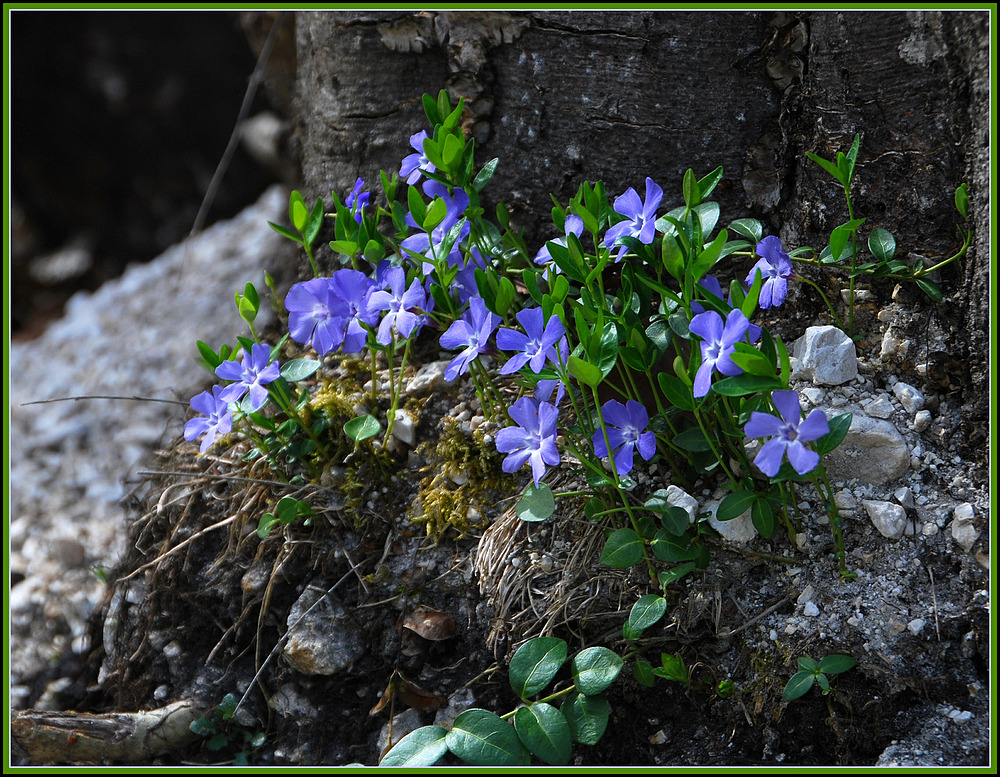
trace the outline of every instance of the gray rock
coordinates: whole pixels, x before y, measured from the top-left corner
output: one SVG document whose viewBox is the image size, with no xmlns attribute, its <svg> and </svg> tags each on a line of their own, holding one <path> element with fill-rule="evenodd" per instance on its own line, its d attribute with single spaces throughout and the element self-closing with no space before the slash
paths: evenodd
<svg viewBox="0 0 1000 777">
<path fill-rule="evenodd" d="M 904 439 L 893 424 L 884 420 L 871 418 L 855 408 L 851 427 L 840 446 L 824 458 L 831 475 L 838 478 L 854 478 L 870 484 L 884 484 L 898 479 L 908 471 L 910 464 L 910 456 Z M 840 412 L 846 408 L 837 408 Z"/>
<path fill-rule="evenodd" d="M 880 395 L 875 399 L 864 407 L 865 413 L 872 417 L 883 419 L 891 417 L 895 410 L 890 401 L 884 396 Z"/>
<path fill-rule="evenodd" d="M 899 539 L 903 536 L 907 526 L 906 511 L 902 506 L 894 503 L 877 500 L 863 500 L 863 505 L 876 529 L 884 536 L 891 539 Z"/>
<path fill-rule="evenodd" d="M 973 524 L 974 512 L 973 506 L 968 502 L 958 505 L 953 512 L 953 519 L 951 525 L 951 534 L 956 543 L 968 552 L 981 533 Z"/>
<path fill-rule="evenodd" d="M 449 362 L 448 360 L 437 360 L 423 365 L 407 383 L 403 393 L 407 395 L 423 395 L 429 393 L 444 382 L 445 370 Z"/>
<path fill-rule="evenodd" d="M 839 385 L 854 379 L 858 373 L 856 349 L 853 340 L 840 330 L 832 326 L 816 326 L 807 328 L 806 333 L 794 344 L 794 353 L 797 362 L 791 377 L 806 380 L 823 385 Z"/>
<path fill-rule="evenodd" d="M 913 421 L 913 427 L 915 431 L 922 432 L 930 426 L 932 419 L 932 415 L 930 411 L 923 409 L 915 413 Z"/>
<path fill-rule="evenodd" d="M 288 629 L 291 635 L 285 645 L 283 653 L 288 660 L 299 672 L 314 675 L 334 675 L 349 669 L 366 651 L 368 646 L 364 633 L 349 616 L 340 604 L 323 592 L 310 586 L 303 593 L 292 607 L 287 620 Z"/>
<path fill-rule="evenodd" d="M 901 382 L 897 382 L 892 388 L 893 392 L 908 414 L 913 414 L 923 408 L 926 400 L 919 390 L 908 384 Z"/>
<path fill-rule="evenodd" d="M 731 542 L 743 544 L 752 540 L 758 534 L 752 523 L 751 511 L 747 510 L 742 514 L 728 521 L 721 521 L 717 519 L 716 514 L 720 502 L 714 501 L 704 506 L 711 514 L 708 520 L 709 524 L 725 539 Z"/>
<path fill-rule="evenodd" d="M 392 430 L 392 436 L 401 442 L 412 447 L 415 443 L 416 436 L 414 419 L 407 410 L 402 408 L 396 410 L 395 419 Z"/>
<path fill-rule="evenodd" d="M 698 513 L 699 505 L 698 501 L 693 497 L 675 485 L 670 485 L 667 489 L 667 502 L 672 506 L 680 507 L 686 510 L 692 523 L 695 521 Z"/>
</svg>

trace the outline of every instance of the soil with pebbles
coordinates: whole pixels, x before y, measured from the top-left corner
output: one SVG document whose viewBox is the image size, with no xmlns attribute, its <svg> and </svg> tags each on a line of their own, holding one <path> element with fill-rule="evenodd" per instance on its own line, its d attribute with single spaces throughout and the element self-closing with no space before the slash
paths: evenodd
<svg viewBox="0 0 1000 777">
<path fill-rule="evenodd" d="M 496 469 L 500 457 L 488 452 L 491 432 L 468 381 L 444 384 L 434 338 L 425 339 L 407 379 L 408 403 L 388 460 L 345 461 L 309 499 L 315 518 L 257 538 L 256 521 L 275 494 L 204 476 L 247 474 L 237 448 L 202 459 L 177 436 L 177 421 L 146 469 L 188 473 L 147 477 L 130 505 L 115 506 L 121 493 L 105 472 L 117 468 L 102 435 L 117 422 L 86 406 L 68 418 L 58 405 L 15 409 L 15 423 L 29 441 L 49 432 L 53 440 L 19 448 L 12 473 L 12 678 L 14 706 L 90 710 L 152 708 L 186 697 L 211 708 L 228 692 L 243 698 L 235 724 L 267 737 L 247 754 L 254 765 L 376 763 L 392 718 L 394 741 L 410 728 L 450 718 L 470 705 L 505 713 L 518 703 L 505 681 L 506 660 L 519 642 L 541 628 L 569 640 L 571 651 L 600 640 L 614 648 L 630 603 L 645 591 L 641 575 L 608 571 L 570 556 L 594 526 L 579 520 L 571 499 L 546 524 L 513 526 L 501 565 L 516 571 L 520 606 L 503 609 L 477 561 L 479 539 L 505 520 L 520 481 L 470 494 L 464 536 L 449 528 L 434 542 L 419 522 L 429 505 L 413 501 L 431 481 L 452 491 L 467 485 L 461 464 Z M 598 745 L 575 748 L 577 765 L 984 765 L 990 753 L 989 495 L 982 418 L 970 425 L 966 409 L 974 390 L 947 356 L 954 337 L 946 311 L 910 289 L 876 286 L 858 308 L 857 375 L 839 386 L 797 382 L 805 406 L 860 413 L 895 427 L 905 469 L 887 482 L 872 482 L 865 470 L 831 475 L 845 527 L 848 565 L 858 579 L 839 582 L 828 521 L 810 489 L 799 491 L 802 529 L 793 546 L 787 537 L 718 540 L 708 569 L 673 586 L 668 616 L 647 634 L 646 657 L 678 652 L 693 671 L 689 686 L 663 681 L 645 689 L 626 671 L 607 693 L 612 709 L 608 732 Z M 93 295 L 70 304 L 66 319 L 26 350 L 12 351 L 14 387 L 30 373 L 16 366 L 93 346 L 79 368 L 100 375 L 102 357 L 124 372 L 107 394 L 135 391 L 117 347 L 102 347 L 78 324 L 119 303 Z M 850 654 L 859 664 L 832 679 L 833 691 L 783 703 L 780 693 L 801 655 Z M 768 323 L 789 342 L 828 318 L 804 288 Z M 214 763 L 235 756 L 240 738 L 215 753 L 200 743 L 158 757 L 157 764 Z M 563 593 L 558 581 L 582 573 L 586 607 L 542 621 Z M 401 699 L 373 713 L 396 671 L 424 692 L 408 710 Z M 704 480 L 685 487 L 698 513 L 718 501 L 718 482 Z M 415 613 L 444 613 L 444 628 L 433 639 L 410 628 Z M 639 493 L 667 486 L 662 467 L 637 471 Z M 445 432 L 467 445 L 459 465 L 441 453 L 438 443 Z M 712 690 L 721 679 L 732 679 L 737 693 L 724 699 Z M 250 241 L 266 239 L 247 222 L 234 222 Z M 98 565 L 109 571 L 108 586 L 89 574 Z M 68 378 L 63 392 L 93 390 Z M 211 529 L 224 515 L 237 517 L 225 529 Z M 246 279 L 228 283 L 219 305 Z M 253 224 L 281 217 L 252 212 Z M 140 309 L 131 327 L 145 326 Z"/>
</svg>

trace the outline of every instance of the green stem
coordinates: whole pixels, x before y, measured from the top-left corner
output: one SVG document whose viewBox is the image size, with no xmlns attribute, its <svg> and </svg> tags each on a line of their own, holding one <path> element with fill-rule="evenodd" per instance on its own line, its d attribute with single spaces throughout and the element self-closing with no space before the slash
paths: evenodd
<svg viewBox="0 0 1000 777">
<path fill-rule="evenodd" d="M 799 274 L 798 279 L 802 282 L 806 283 L 814 288 L 819 294 L 833 317 L 837 323 L 838 328 L 847 331 L 843 323 L 836 313 L 834 308 L 818 284 L 811 280 Z M 850 298 L 852 305 L 851 309 L 853 315 L 853 278 L 850 279 L 851 285 Z"/>
</svg>

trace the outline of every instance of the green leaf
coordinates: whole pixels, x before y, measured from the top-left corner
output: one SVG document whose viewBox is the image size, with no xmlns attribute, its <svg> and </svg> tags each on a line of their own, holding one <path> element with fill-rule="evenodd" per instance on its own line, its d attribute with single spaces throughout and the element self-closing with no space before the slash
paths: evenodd
<svg viewBox="0 0 1000 777">
<path fill-rule="evenodd" d="M 633 605 L 628 618 L 629 627 L 636 630 L 645 630 L 660 620 L 666 612 L 667 603 L 664 598 L 653 594 L 648 594 L 643 596 Z"/>
<path fill-rule="evenodd" d="M 960 215 L 965 219 L 968 215 L 968 188 L 966 183 L 963 183 L 956 189 L 954 198 L 955 206 Z"/>
<path fill-rule="evenodd" d="M 275 516 L 271 513 L 264 513 L 258 523 L 257 533 L 260 539 L 265 539 L 270 533 L 274 526 L 278 525 L 279 522 Z"/>
<path fill-rule="evenodd" d="M 202 341 L 196 341 L 196 345 L 203 359 L 213 372 L 224 361 L 212 348 Z"/>
<path fill-rule="evenodd" d="M 764 539 L 769 539 L 774 535 L 776 528 L 776 523 L 774 518 L 773 509 L 770 504 L 766 499 L 758 498 L 753 504 L 751 510 L 751 518 L 753 526 Z"/>
<path fill-rule="evenodd" d="M 321 228 L 324 212 L 324 204 L 322 198 L 318 198 L 312 209 L 308 215 L 305 227 L 302 231 L 305 242 L 310 245 L 314 242 Z"/>
<path fill-rule="evenodd" d="M 472 187 L 474 191 L 478 192 L 482 191 L 492 178 L 498 165 L 498 158 L 494 158 L 485 164 L 476 176 L 472 183 Z"/>
<path fill-rule="evenodd" d="M 726 521 L 734 519 L 742 514 L 751 508 L 756 496 L 754 492 L 746 490 L 739 490 L 731 493 L 724 497 L 720 503 L 716 513 L 716 519 L 720 521 Z"/>
<path fill-rule="evenodd" d="M 214 725 L 207 717 L 200 717 L 190 723 L 189 728 L 195 734 L 199 736 L 206 737 L 210 735 L 214 732 Z"/>
<path fill-rule="evenodd" d="M 683 535 L 686 530 L 690 527 L 692 521 L 688 513 L 684 508 L 677 506 L 669 506 L 661 513 L 661 522 L 665 530 L 676 537 Z"/>
<path fill-rule="evenodd" d="M 650 663 L 642 659 L 637 659 L 633 672 L 637 681 L 644 686 L 651 687 L 655 684 L 655 677 L 652 666 Z"/>
<path fill-rule="evenodd" d="M 856 134 L 853 140 L 852 145 L 845 157 L 845 161 L 844 170 L 848 184 L 852 179 L 860 144 L 860 135 Z M 838 162 L 841 161 L 838 154 Z"/>
<path fill-rule="evenodd" d="M 763 237 L 763 229 L 762 225 L 758 220 L 749 218 L 741 218 L 730 223 L 728 229 L 754 243 L 760 242 Z"/>
<path fill-rule="evenodd" d="M 229 743 L 229 736 L 225 733 L 219 733 L 210 737 L 205 744 L 206 748 L 211 751 L 217 751 L 226 747 Z"/>
<path fill-rule="evenodd" d="M 585 516 L 588 520 L 593 521 L 599 520 L 600 514 L 606 510 L 603 500 L 598 497 L 593 497 L 586 502 L 584 510 Z"/>
<path fill-rule="evenodd" d="M 593 745 L 599 742 L 605 731 L 609 720 L 610 708 L 605 698 L 600 695 L 586 695 L 581 693 L 567 699 L 560 709 L 569 727 L 572 739 L 584 745 Z"/>
<path fill-rule="evenodd" d="M 694 569 L 696 565 L 694 561 L 690 561 L 660 573 L 657 578 L 661 588 L 665 588 L 683 577 Z"/>
<path fill-rule="evenodd" d="M 804 695 L 813 685 L 815 678 L 815 674 L 808 672 L 804 672 L 800 671 L 793 675 L 786 684 L 782 693 L 782 698 L 786 701 L 790 701 L 798 698 Z"/>
<path fill-rule="evenodd" d="M 515 506 L 515 512 L 522 521 L 535 522 L 543 521 L 550 517 L 555 511 L 555 500 L 551 488 L 546 484 L 542 483 L 538 488 L 528 484 L 522 497 Z"/>
<path fill-rule="evenodd" d="M 298 244 L 302 245 L 302 238 L 291 230 L 285 227 L 270 221 L 267 221 L 268 225 L 276 232 L 280 235 Z"/>
<path fill-rule="evenodd" d="M 718 221 L 721 212 L 719 204 L 715 202 L 703 202 L 692 210 L 698 216 L 704 236 L 708 236 L 713 230 Z"/>
<path fill-rule="evenodd" d="M 699 188 L 703 198 L 709 196 L 723 176 L 723 166 L 719 166 L 698 181 Z"/>
<path fill-rule="evenodd" d="M 598 346 L 598 351 L 594 356 L 593 361 L 601 371 L 603 380 L 614 368 L 618 360 L 619 342 L 617 328 L 613 322 L 609 321 L 605 323 Z"/>
<path fill-rule="evenodd" d="M 509 679 L 512 687 L 519 696 L 525 699 L 536 694 L 545 689 L 565 662 L 568 654 L 567 643 L 562 639 L 551 637 L 538 637 L 528 641 L 518 649 L 511 659 L 509 669 Z"/>
<path fill-rule="evenodd" d="M 869 248 L 873 255 L 881 262 L 887 262 L 892 259 L 896 249 L 896 242 L 894 236 L 886 229 L 879 227 L 875 227 L 869 236 L 868 243 Z"/>
<path fill-rule="evenodd" d="M 407 203 L 410 214 L 415 222 L 419 224 L 423 223 L 426 215 L 426 204 L 420 195 L 417 186 L 411 186 L 407 192 Z"/>
<path fill-rule="evenodd" d="M 712 384 L 712 391 L 718 395 L 727 396 L 744 396 L 763 391 L 768 391 L 783 388 L 782 381 L 775 377 L 742 374 L 721 379 Z"/>
<path fill-rule="evenodd" d="M 915 282 L 919 288 L 923 291 L 935 302 L 941 302 L 943 298 L 943 294 L 940 288 L 936 283 L 925 278 L 916 278 Z"/>
<path fill-rule="evenodd" d="M 422 102 L 428 121 L 431 126 L 435 126 L 441 123 L 442 118 L 438 109 L 436 98 L 429 94 L 425 93 L 422 97 Z"/>
<path fill-rule="evenodd" d="M 682 657 L 678 654 L 661 653 L 661 668 L 654 670 L 654 674 L 678 682 L 687 683 L 688 679 L 688 671 Z"/>
<path fill-rule="evenodd" d="M 587 648 L 581 651 L 573 658 L 571 666 L 576 689 L 582 693 L 590 696 L 598 694 L 605 690 L 619 675 L 624 663 L 621 657 L 613 651 L 607 648 L 598 646 Z"/>
<path fill-rule="evenodd" d="M 293 190 L 290 195 L 289 208 L 289 213 L 290 221 L 296 230 L 303 234 L 307 222 L 309 211 L 305 204 L 304 199 L 298 191 Z"/>
<path fill-rule="evenodd" d="M 519 739 L 513 728 L 494 713 L 483 709 L 473 708 L 460 713 L 455 719 L 452 730 L 446 733 L 446 743 L 449 750 L 468 764 L 482 766 L 528 766 L 530 762 L 530 755 Z"/>
<path fill-rule="evenodd" d="M 818 439 L 815 444 L 815 449 L 820 455 L 824 455 L 835 449 L 842 442 L 849 430 L 854 416 L 850 413 L 845 413 L 836 416 L 829 421 L 830 431 Z"/>
<path fill-rule="evenodd" d="M 572 741 L 571 730 L 562 712 L 549 704 L 541 701 L 525 707 L 518 708 L 514 715 L 514 726 L 517 734 L 523 744 L 539 759 L 551 765 L 567 765 L 572 752 Z"/>
<path fill-rule="evenodd" d="M 464 141 L 454 134 L 449 134 L 445 139 L 442 154 L 445 169 L 454 172 L 464 150 Z"/>
<path fill-rule="evenodd" d="M 689 168 L 684 174 L 682 186 L 683 197 L 687 207 L 692 208 L 698 205 L 701 201 L 702 194 L 693 170 Z"/>
<path fill-rule="evenodd" d="M 678 409 L 690 411 L 694 410 L 695 406 L 692 389 L 676 377 L 665 372 L 661 372 L 656 376 L 661 390 L 669 403 Z"/>
<path fill-rule="evenodd" d="M 442 222 L 447 214 L 447 208 L 446 204 L 442 198 L 436 197 L 426 212 L 422 225 L 423 229 L 429 233 Z"/>
<path fill-rule="evenodd" d="M 576 356 L 570 355 L 568 365 L 570 374 L 583 384 L 593 388 L 597 387 L 603 380 L 603 375 L 600 368 Z"/>
<path fill-rule="evenodd" d="M 356 442 L 372 437 L 379 433 L 381 427 L 377 419 L 369 414 L 353 418 L 346 422 L 344 426 L 344 432 L 348 437 Z"/>
<path fill-rule="evenodd" d="M 772 365 L 764 354 L 746 343 L 736 343 L 737 349 L 729 355 L 731 359 L 737 366 L 743 369 L 745 374 L 755 375 L 770 378 L 776 378 L 775 365 Z"/>
<path fill-rule="evenodd" d="M 718 259 L 723 246 L 728 238 L 728 234 L 726 230 L 722 230 L 713 242 L 702 251 L 692 265 L 691 270 L 693 277 L 696 282 L 702 278 L 712 267 Z"/>
<path fill-rule="evenodd" d="M 692 427 L 680 433 L 673 438 L 673 443 L 681 449 L 695 452 L 702 451 L 709 451 L 713 448 L 700 428 L 696 427 Z"/>
<path fill-rule="evenodd" d="M 802 656 L 797 659 L 797 664 L 800 670 L 810 672 L 815 674 L 819 671 L 820 664 L 816 660 L 806 656 Z"/>
<path fill-rule="evenodd" d="M 600 560 L 604 565 L 616 568 L 626 568 L 635 564 L 643 559 L 643 542 L 632 528 L 622 528 L 611 534 L 606 541 Z"/>
<path fill-rule="evenodd" d="M 683 543 L 679 541 L 677 536 L 672 534 L 665 529 L 660 529 L 651 543 L 652 552 L 657 559 L 669 562 L 679 562 L 688 561 L 696 558 L 698 554 L 697 546 L 693 547 L 689 546 L 689 540 L 685 539 Z"/>
<path fill-rule="evenodd" d="M 676 238 L 670 234 L 664 234 L 661 247 L 661 254 L 664 267 L 675 279 L 680 280 L 683 275 L 684 261 L 684 254 Z"/>
<path fill-rule="evenodd" d="M 824 657 L 819 664 L 819 671 L 825 674 L 838 674 L 853 668 L 857 662 L 852 656 L 835 654 Z"/>
<path fill-rule="evenodd" d="M 224 719 L 229 719 L 233 717 L 238 706 L 239 700 L 235 693 L 227 693 L 216 707 L 216 712 Z"/>
<path fill-rule="evenodd" d="M 291 383 L 302 380 L 311 376 L 318 370 L 321 365 L 320 361 L 301 358 L 290 361 L 281 366 L 280 373 L 282 378 Z"/>
<path fill-rule="evenodd" d="M 841 260 L 843 254 L 852 233 L 865 222 L 865 219 L 855 219 L 839 226 L 834 229 L 831 234 L 830 243 L 831 256 L 836 260 Z"/>
<path fill-rule="evenodd" d="M 382 759 L 378 765 L 385 767 L 414 767 L 431 766 L 437 763 L 448 751 L 446 740 L 448 730 L 440 726 L 423 726 L 411 732 L 402 738 Z"/>
<path fill-rule="evenodd" d="M 819 165 L 839 182 L 846 186 L 847 179 L 843 177 L 842 173 L 835 164 L 810 152 L 806 152 L 807 157 Z"/>
<path fill-rule="evenodd" d="M 284 496 L 277 503 L 274 513 L 276 518 L 283 524 L 289 524 L 296 518 L 299 512 L 299 502 L 294 497 L 288 496 Z"/>
</svg>

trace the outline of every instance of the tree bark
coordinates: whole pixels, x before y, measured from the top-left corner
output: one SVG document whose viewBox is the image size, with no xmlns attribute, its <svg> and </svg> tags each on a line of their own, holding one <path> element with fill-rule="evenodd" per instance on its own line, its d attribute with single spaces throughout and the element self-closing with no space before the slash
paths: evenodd
<svg viewBox="0 0 1000 777">
<path fill-rule="evenodd" d="M 862 139 L 853 193 L 855 211 L 896 234 L 900 256 L 947 257 L 957 246 L 953 192 L 961 182 L 968 181 L 975 242 L 967 257 L 943 270 L 941 280 L 946 295 L 937 317 L 959 325 L 961 358 L 969 368 L 972 387 L 983 386 L 988 369 L 989 12 L 563 12 L 405 12 L 299 13 L 297 103 L 305 188 L 312 196 L 349 191 L 358 176 L 374 182 L 376 170 L 394 171 L 410 150 L 406 140 L 425 125 L 419 96 L 446 88 L 468 100 L 468 128 L 477 141 L 480 162 L 499 156 L 500 165 L 487 194 L 503 200 L 532 247 L 551 235 L 549 193 L 566 202 L 583 180 L 603 179 L 612 195 L 651 177 L 665 188 L 665 203 L 679 200 L 681 176 L 689 166 L 701 175 L 722 164 L 726 174 L 716 193 L 725 219 L 752 215 L 793 245 L 825 246 L 830 230 L 848 218 L 838 184 L 804 156 L 807 150 L 829 158 L 848 149 L 856 132 Z M 966 407 L 970 424 L 984 426 L 988 407 L 987 393 L 974 389 Z"/>
</svg>

